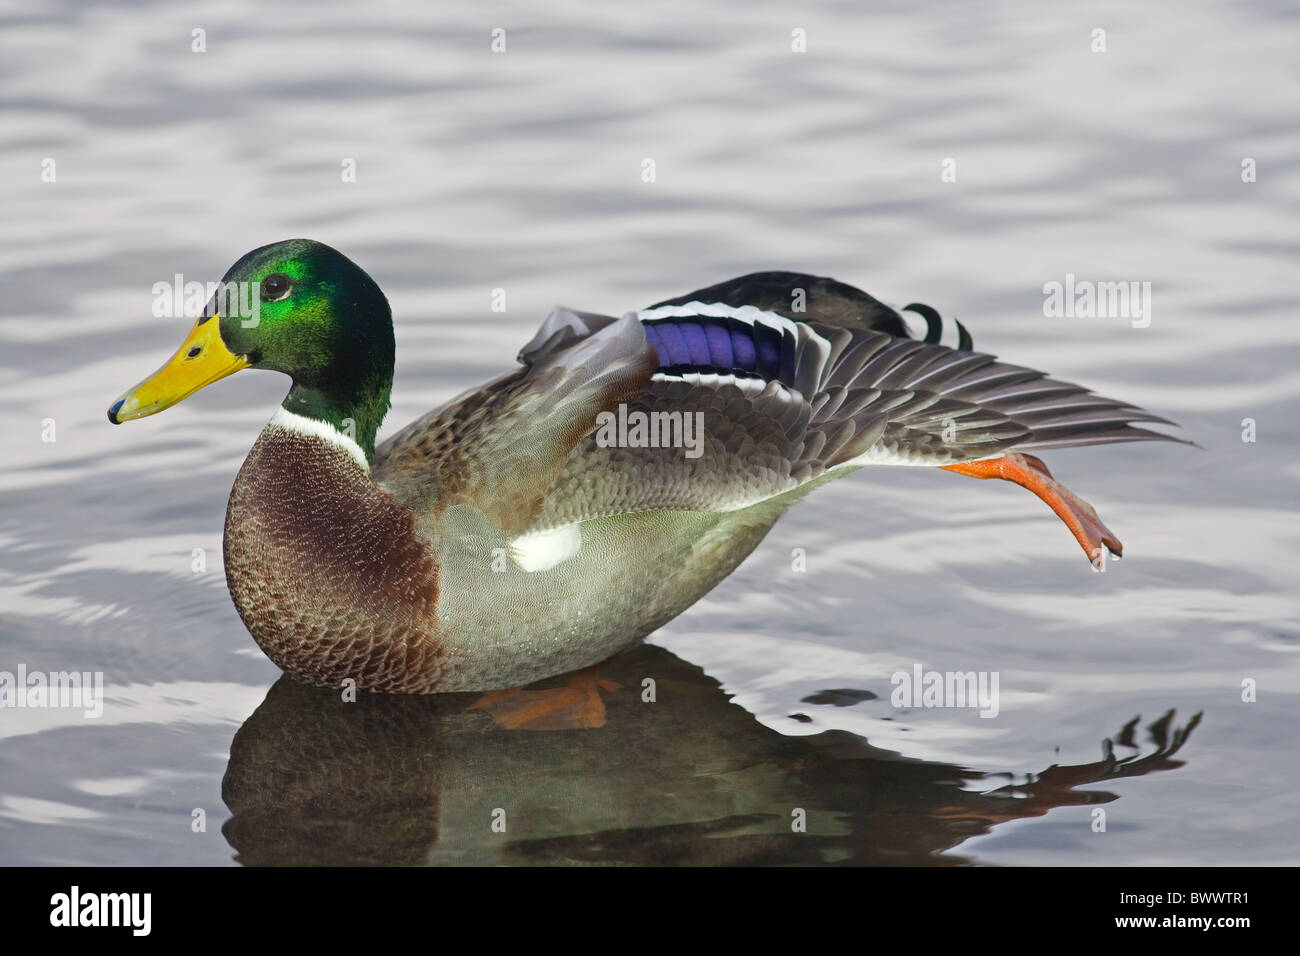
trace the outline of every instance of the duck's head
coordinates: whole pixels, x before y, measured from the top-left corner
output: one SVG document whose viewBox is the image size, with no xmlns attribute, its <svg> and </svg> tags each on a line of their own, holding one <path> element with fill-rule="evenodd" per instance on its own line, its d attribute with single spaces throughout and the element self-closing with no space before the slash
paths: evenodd
<svg viewBox="0 0 1300 956">
<path fill-rule="evenodd" d="M 267 245 L 247 253 L 227 271 L 218 290 L 177 351 L 162 367 L 118 398 L 108 409 L 108 419 L 114 424 L 155 414 L 177 403 L 198 390 L 245 368 L 269 369 L 290 375 L 294 384 L 283 404 L 289 411 L 325 422 L 354 439 L 372 459 L 374 435 L 388 407 L 394 352 L 391 313 L 385 296 L 366 272 L 336 250 L 314 240 L 294 239 Z"/>
</svg>

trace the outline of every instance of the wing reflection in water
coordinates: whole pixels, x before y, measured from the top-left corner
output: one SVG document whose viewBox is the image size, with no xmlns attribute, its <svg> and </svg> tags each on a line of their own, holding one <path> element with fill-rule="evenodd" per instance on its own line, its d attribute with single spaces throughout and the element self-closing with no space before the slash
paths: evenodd
<svg viewBox="0 0 1300 956">
<path fill-rule="evenodd" d="M 1052 808 L 1109 803 L 1118 795 L 1078 786 L 1179 767 L 1175 756 L 1200 718 L 1175 728 L 1172 711 L 1150 726 L 1151 752 L 1136 751 L 1134 718 L 1115 739 L 1136 752 L 1118 759 L 1108 738 L 1099 762 L 1051 767 L 1019 784 L 948 764 L 911 759 L 873 747 L 863 738 L 840 730 L 789 738 L 759 723 L 698 668 L 652 645 L 644 645 L 602 664 L 599 674 L 623 689 L 606 695 L 607 723 L 598 729 L 532 732 L 503 730 L 485 713 L 467 710 L 476 695 L 398 696 L 359 694 L 356 703 L 343 703 L 340 691 L 307 687 L 282 677 L 235 736 L 222 794 L 233 815 L 222 830 L 243 865 L 597 864 L 960 864 L 972 861 L 947 851 L 1005 821 L 1040 816 Z M 642 702 L 642 679 L 655 679 L 656 702 Z M 806 813 L 806 832 L 791 832 L 796 808 Z"/>
</svg>

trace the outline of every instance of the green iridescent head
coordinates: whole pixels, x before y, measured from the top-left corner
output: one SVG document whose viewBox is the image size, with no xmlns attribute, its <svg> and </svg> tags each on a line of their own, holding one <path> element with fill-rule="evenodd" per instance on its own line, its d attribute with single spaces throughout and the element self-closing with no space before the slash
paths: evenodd
<svg viewBox="0 0 1300 956">
<path fill-rule="evenodd" d="M 289 411 L 325 422 L 357 441 L 369 459 L 373 458 L 374 437 L 388 408 L 394 358 L 394 343 L 390 308 L 380 288 L 361 268 L 337 251 L 314 240 L 294 239 L 267 245 L 247 253 L 228 270 L 216 295 L 174 356 L 162 368 L 119 398 L 109 409 L 108 418 L 115 423 L 151 415 L 174 404 L 203 387 L 243 368 L 269 369 L 290 375 L 294 383 L 282 406 Z"/>
</svg>

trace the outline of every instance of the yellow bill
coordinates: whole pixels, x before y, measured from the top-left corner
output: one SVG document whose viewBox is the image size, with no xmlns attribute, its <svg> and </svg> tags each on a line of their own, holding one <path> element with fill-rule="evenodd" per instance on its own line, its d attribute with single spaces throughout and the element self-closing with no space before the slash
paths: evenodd
<svg viewBox="0 0 1300 956">
<path fill-rule="evenodd" d="M 158 370 L 122 395 L 108 410 L 108 419 L 115 424 L 152 415 L 174 405 L 198 390 L 250 365 L 245 356 L 236 356 L 228 350 L 221 338 L 219 317 L 214 315 L 206 320 L 199 320 L 174 355 Z"/>
</svg>

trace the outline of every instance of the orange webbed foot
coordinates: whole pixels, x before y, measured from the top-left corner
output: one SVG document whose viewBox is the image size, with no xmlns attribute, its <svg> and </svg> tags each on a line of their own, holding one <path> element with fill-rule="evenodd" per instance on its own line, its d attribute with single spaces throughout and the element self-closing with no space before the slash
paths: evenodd
<svg viewBox="0 0 1300 956">
<path fill-rule="evenodd" d="M 1012 453 L 997 458 L 940 467 L 959 474 L 983 479 L 998 478 L 1011 481 L 1030 490 L 1048 505 L 1067 526 L 1095 568 L 1104 568 L 1104 547 L 1117 557 L 1122 556 L 1122 543 L 1101 520 L 1092 506 L 1053 478 L 1047 466 L 1035 456 L 1019 453 Z"/>
<path fill-rule="evenodd" d="M 621 685 L 598 677 L 596 667 L 577 671 L 563 687 L 532 690 L 518 688 L 487 693 L 467 709 L 482 710 L 491 716 L 497 726 L 512 730 L 558 730 L 599 728 L 606 724 L 606 710 L 600 692 L 619 690 Z"/>
</svg>

